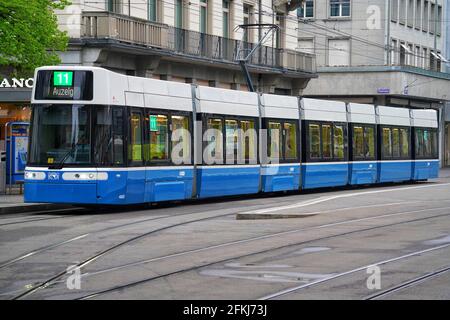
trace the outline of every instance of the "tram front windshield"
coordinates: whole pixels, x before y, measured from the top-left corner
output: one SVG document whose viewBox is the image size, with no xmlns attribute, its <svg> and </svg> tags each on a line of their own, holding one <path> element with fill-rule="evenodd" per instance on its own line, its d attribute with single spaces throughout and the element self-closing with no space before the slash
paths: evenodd
<svg viewBox="0 0 450 320">
<path fill-rule="evenodd" d="M 46 104 L 48 105 L 34 105 L 32 119 L 32 129 L 30 149 L 30 164 L 41 165 L 91 164 L 91 135 L 90 114 L 88 106 L 82 105 Z"/>
</svg>

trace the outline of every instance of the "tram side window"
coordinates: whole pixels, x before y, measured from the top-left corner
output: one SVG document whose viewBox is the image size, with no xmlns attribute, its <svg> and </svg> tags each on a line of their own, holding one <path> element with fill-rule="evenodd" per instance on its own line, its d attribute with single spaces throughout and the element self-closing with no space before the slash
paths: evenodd
<svg viewBox="0 0 450 320">
<path fill-rule="evenodd" d="M 282 152 L 282 139 L 281 122 L 269 121 L 268 124 L 268 146 L 269 144 L 268 152 L 268 156 L 272 163 L 283 159 Z"/>
<path fill-rule="evenodd" d="M 365 153 L 365 157 L 367 158 L 374 159 L 375 157 L 375 128 L 371 126 L 366 126 L 364 129 L 364 137 Z"/>
<path fill-rule="evenodd" d="M 332 157 L 331 148 L 332 144 L 331 133 L 331 125 L 326 124 L 322 124 L 322 154 L 324 159 L 331 159 Z"/>
<path fill-rule="evenodd" d="M 124 112 L 123 108 L 119 107 L 114 107 L 112 112 L 113 118 L 112 116 L 112 121 L 113 129 L 112 127 L 113 141 L 113 164 L 124 164 Z"/>
<path fill-rule="evenodd" d="M 388 158 L 392 157 L 392 143 L 391 132 L 391 128 L 387 128 L 385 127 L 383 129 L 382 127 L 382 132 L 383 152 L 383 156 Z"/>
<path fill-rule="evenodd" d="M 365 154 L 364 149 L 364 131 L 362 126 L 354 126 L 353 129 L 353 154 L 355 158 L 364 158 Z"/>
<path fill-rule="evenodd" d="M 334 125 L 333 134 L 334 138 L 333 140 L 334 158 L 339 159 L 344 159 L 344 130 L 343 126 L 339 125 Z"/>
<path fill-rule="evenodd" d="M 309 144 L 310 158 L 313 159 L 319 159 L 321 158 L 320 137 L 320 125 L 318 124 L 309 124 Z"/>
<path fill-rule="evenodd" d="M 191 156 L 191 142 L 189 128 L 189 117 L 180 115 L 171 115 L 172 127 L 172 136 L 171 140 L 172 160 L 173 164 L 190 164 Z"/>
<path fill-rule="evenodd" d="M 415 152 L 417 158 L 437 158 L 438 156 L 437 133 L 437 129 L 421 128 L 415 128 Z"/>
<path fill-rule="evenodd" d="M 238 156 L 238 131 L 239 125 L 238 120 L 230 119 L 225 119 L 225 129 L 226 151 L 226 164 L 233 164 L 237 162 Z"/>
<path fill-rule="evenodd" d="M 325 123 L 309 123 L 307 127 L 308 127 L 307 137 L 309 146 L 309 154 L 307 154 L 307 158 L 311 160 L 343 160 L 345 157 L 345 131 L 343 125 L 329 122 Z"/>
<path fill-rule="evenodd" d="M 361 125 L 353 125 L 353 158 L 361 160 L 362 159 L 375 159 L 375 130 L 373 126 L 367 125 Z"/>
<path fill-rule="evenodd" d="M 242 141 L 243 155 L 245 163 L 256 164 L 257 162 L 257 133 L 255 130 L 255 120 L 240 120 L 240 126 L 242 134 Z"/>
<path fill-rule="evenodd" d="M 128 149 L 128 155 L 131 162 L 137 164 L 141 164 L 143 159 L 142 158 L 142 113 L 133 112 L 131 116 L 130 130 L 131 132 L 130 143 Z"/>
<path fill-rule="evenodd" d="M 205 133 L 206 143 L 207 146 L 204 152 L 205 158 L 204 156 L 204 161 L 208 164 L 223 164 L 224 159 L 223 158 L 223 123 L 222 119 L 218 118 L 210 118 L 207 120 L 206 135 Z"/>
<path fill-rule="evenodd" d="M 168 120 L 168 116 L 159 114 L 151 114 L 149 119 L 150 121 L 150 161 L 164 161 L 169 160 L 169 135 L 168 128 L 169 130 Z"/>
<path fill-rule="evenodd" d="M 400 138 L 399 129 L 397 128 L 392 128 L 392 156 L 395 158 L 399 158 L 400 156 Z"/>
<path fill-rule="evenodd" d="M 431 139 L 432 155 L 430 156 L 433 158 L 438 158 L 438 145 L 437 130 L 432 130 L 431 133 L 430 137 Z"/>
<path fill-rule="evenodd" d="M 404 158 L 409 158 L 410 154 L 409 149 L 409 130 L 401 127 L 400 132 L 401 151 L 401 157 Z"/>
<path fill-rule="evenodd" d="M 297 159 L 297 142 L 296 131 L 297 133 L 296 124 L 294 123 L 286 122 L 284 123 L 285 141 L 284 147 L 285 153 L 285 159 L 288 160 L 293 160 Z"/>
<path fill-rule="evenodd" d="M 94 160 L 96 164 L 104 165 L 108 165 L 112 163 L 113 159 L 112 160 L 113 149 L 111 144 L 112 122 L 112 107 L 105 107 L 99 106 L 94 109 L 95 115 L 95 137 L 94 156 Z"/>
</svg>

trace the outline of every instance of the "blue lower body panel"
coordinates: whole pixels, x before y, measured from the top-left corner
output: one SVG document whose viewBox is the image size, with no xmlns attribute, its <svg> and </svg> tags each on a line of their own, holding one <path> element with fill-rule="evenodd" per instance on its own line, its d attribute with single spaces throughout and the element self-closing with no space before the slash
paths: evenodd
<svg viewBox="0 0 450 320">
<path fill-rule="evenodd" d="M 262 192 L 274 192 L 278 191 L 299 190 L 300 178 L 300 164 L 293 164 L 291 165 L 281 165 L 264 166 L 261 168 L 262 182 Z"/>
<path fill-rule="evenodd" d="M 413 168 L 413 180 L 425 180 L 435 178 L 437 178 L 439 173 L 439 160 L 434 159 L 432 160 L 418 160 L 414 161 Z"/>
<path fill-rule="evenodd" d="M 178 168 L 174 167 L 173 169 L 157 170 L 146 170 L 145 195 L 145 202 L 151 202 L 188 199 L 192 197 L 193 172 L 193 168 Z"/>
<path fill-rule="evenodd" d="M 259 185 L 260 167 L 251 165 L 247 166 L 236 166 L 230 165 L 228 166 L 217 166 L 203 167 L 198 169 L 197 184 L 197 191 L 199 199 L 200 198 L 233 195 L 258 193 L 259 189 Z"/>
<path fill-rule="evenodd" d="M 368 161 L 366 162 L 353 162 L 349 164 L 350 176 L 349 183 L 353 185 L 364 184 L 369 184 L 376 183 L 377 179 L 377 161 Z"/>
<path fill-rule="evenodd" d="M 348 173 L 349 167 L 347 162 L 339 163 L 328 163 L 324 162 L 322 163 L 310 163 L 302 164 L 302 189 L 319 188 L 326 187 L 345 186 L 348 182 Z"/>
<path fill-rule="evenodd" d="M 413 165 L 412 161 L 382 161 L 378 163 L 378 182 L 382 183 L 385 182 L 396 182 L 407 181 L 412 180 L 412 169 Z"/>
<path fill-rule="evenodd" d="M 24 201 L 28 203 L 46 203 L 89 204 L 97 204 L 97 183 L 62 183 L 40 182 L 31 182 L 26 184 L 24 190 Z"/>
</svg>

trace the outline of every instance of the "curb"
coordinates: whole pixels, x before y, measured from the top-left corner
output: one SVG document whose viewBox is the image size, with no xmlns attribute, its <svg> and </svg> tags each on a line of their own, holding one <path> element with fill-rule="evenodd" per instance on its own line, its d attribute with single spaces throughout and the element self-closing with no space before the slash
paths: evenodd
<svg viewBox="0 0 450 320">
<path fill-rule="evenodd" d="M 38 211 L 54 210 L 61 209 L 71 208 L 72 206 L 67 205 L 47 204 L 31 204 L 27 205 L 21 205 L 5 207 L 0 207 L 0 214 L 7 214 L 22 213 Z"/>
<path fill-rule="evenodd" d="M 239 213 L 237 214 L 236 215 L 236 220 L 248 220 L 269 219 L 278 219 L 299 218 L 304 218 L 314 216 L 318 214 L 316 213 L 310 213 L 288 214 L 268 214 L 264 213 L 260 214 L 254 213 Z"/>
</svg>

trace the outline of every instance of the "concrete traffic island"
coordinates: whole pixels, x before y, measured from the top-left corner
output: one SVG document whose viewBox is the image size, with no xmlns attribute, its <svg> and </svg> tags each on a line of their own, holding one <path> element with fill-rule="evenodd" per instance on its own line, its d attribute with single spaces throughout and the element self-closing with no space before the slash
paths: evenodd
<svg viewBox="0 0 450 320">
<path fill-rule="evenodd" d="M 314 216 L 318 214 L 318 213 L 283 213 L 269 212 L 265 213 L 247 212 L 249 213 L 243 212 L 245 213 L 237 213 L 236 216 L 236 220 L 247 220 L 268 219 L 278 219 L 299 218 L 304 218 Z"/>
</svg>

